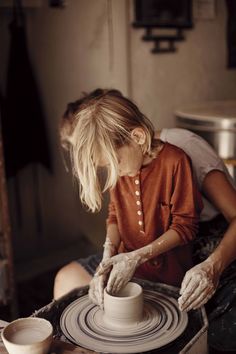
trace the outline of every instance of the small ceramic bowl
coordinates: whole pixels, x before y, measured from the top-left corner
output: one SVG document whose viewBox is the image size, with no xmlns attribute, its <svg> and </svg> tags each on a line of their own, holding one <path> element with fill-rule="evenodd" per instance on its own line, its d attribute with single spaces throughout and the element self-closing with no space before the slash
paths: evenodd
<svg viewBox="0 0 236 354">
<path fill-rule="evenodd" d="M 105 288 L 104 293 L 104 321 L 116 327 L 121 327 L 133 325 L 141 321 L 143 317 L 143 291 L 142 287 L 138 284 L 133 282 L 129 282 L 123 289 L 115 295 L 110 295 Z"/>
<path fill-rule="evenodd" d="M 41 318 L 29 317 L 27 318 L 20 318 L 8 324 L 3 330 L 1 335 L 4 344 L 9 353 L 10 354 L 47 354 L 49 350 L 51 345 L 53 332 L 53 328 L 50 322 Z"/>
</svg>

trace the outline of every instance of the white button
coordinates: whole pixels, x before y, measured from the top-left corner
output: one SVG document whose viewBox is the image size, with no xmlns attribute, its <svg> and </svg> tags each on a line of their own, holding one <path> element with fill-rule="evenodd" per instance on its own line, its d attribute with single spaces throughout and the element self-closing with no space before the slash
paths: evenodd
<svg viewBox="0 0 236 354">
<path fill-rule="evenodd" d="M 142 213 L 139 209 L 137 212 L 138 215 L 141 215 Z"/>
<path fill-rule="evenodd" d="M 137 185 L 139 184 L 139 180 L 137 178 L 135 181 L 136 186 Z"/>
<path fill-rule="evenodd" d="M 135 193 L 138 197 L 140 194 L 140 192 L 139 191 L 135 191 Z"/>
<path fill-rule="evenodd" d="M 137 223 L 141 226 L 143 223 L 144 222 L 140 221 Z"/>
<path fill-rule="evenodd" d="M 142 203 L 140 201 L 136 201 L 136 204 L 139 205 Z"/>
</svg>

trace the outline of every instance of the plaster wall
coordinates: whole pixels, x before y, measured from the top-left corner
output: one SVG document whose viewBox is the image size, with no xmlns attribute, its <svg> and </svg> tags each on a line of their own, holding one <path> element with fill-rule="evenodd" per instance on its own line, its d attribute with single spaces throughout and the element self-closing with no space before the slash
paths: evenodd
<svg viewBox="0 0 236 354">
<path fill-rule="evenodd" d="M 210 20 L 206 20 L 194 19 L 194 25 L 193 29 L 184 31 L 185 41 L 177 43 L 177 52 L 166 54 L 150 54 L 153 43 L 141 41 L 141 37 L 146 32 L 142 29 L 131 29 L 131 57 L 130 57 L 132 97 L 140 106 L 145 114 L 150 117 L 157 128 L 167 127 L 171 127 L 175 126 L 174 111 L 188 104 L 211 100 L 233 99 L 236 98 L 236 69 L 227 69 L 226 34 L 227 18 L 226 5 L 224 0 L 215 0 L 216 10 L 216 15 L 214 19 Z M 133 11 L 131 2 L 130 17 L 133 22 Z"/>
</svg>

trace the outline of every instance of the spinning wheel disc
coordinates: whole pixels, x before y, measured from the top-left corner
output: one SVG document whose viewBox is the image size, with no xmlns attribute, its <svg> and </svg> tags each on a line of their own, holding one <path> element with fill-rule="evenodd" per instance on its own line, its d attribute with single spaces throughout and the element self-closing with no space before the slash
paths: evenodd
<svg viewBox="0 0 236 354">
<path fill-rule="evenodd" d="M 102 352 L 125 353 L 134 353 L 146 351 L 159 348 L 171 342 L 182 334 L 186 327 L 188 322 L 188 315 L 179 311 L 176 299 L 155 291 L 144 290 L 144 315 L 142 321 L 123 328 L 118 328 L 106 323 L 102 310 L 97 306 L 91 303 L 87 295 L 79 298 L 70 304 L 63 312 L 60 321 L 61 330 L 68 339 L 75 344 L 95 351 Z"/>
</svg>

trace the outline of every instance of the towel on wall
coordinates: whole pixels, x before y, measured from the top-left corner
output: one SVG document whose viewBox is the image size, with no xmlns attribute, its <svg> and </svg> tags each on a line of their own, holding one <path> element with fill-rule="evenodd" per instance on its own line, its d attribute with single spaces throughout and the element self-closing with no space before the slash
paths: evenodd
<svg viewBox="0 0 236 354">
<path fill-rule="evenodd" d="M 1 283 L 0 290 L 0 303 L 4 305 L 7 304 L 7 294 L 9 290 L 8 288 L 7 275 L 7 261 L 5 260 L 1 260 L 0 258 L 0 285 Z"/>
<path fill-rule="evenodd" d="M 227 29 L 227 37 L 228 57 L 228 68 L 236 68 L 236 1 L 234 0 L 226 0 L 227 10 L 228 10 Z"/>
</svg>

